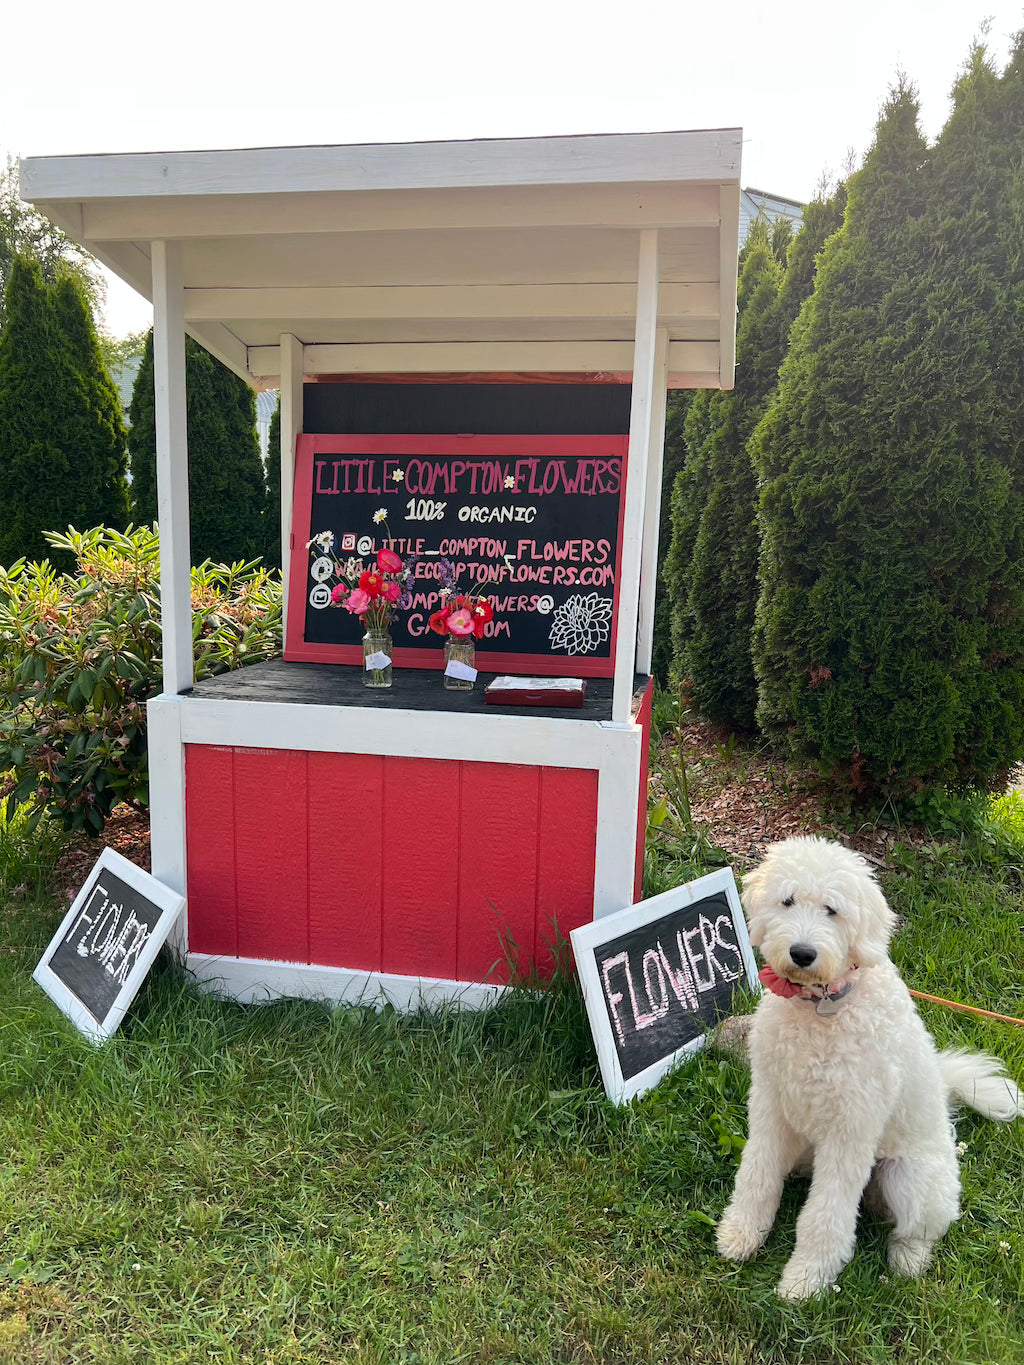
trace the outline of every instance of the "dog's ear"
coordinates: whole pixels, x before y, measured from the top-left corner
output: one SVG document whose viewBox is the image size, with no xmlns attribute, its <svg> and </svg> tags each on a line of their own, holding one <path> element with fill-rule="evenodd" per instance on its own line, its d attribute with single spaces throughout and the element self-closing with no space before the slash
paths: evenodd
<svg viewBox="0 0 1024 1365">
<path fill-rule="evenodd" d="M 759 947 L 763 939 L 766 929 L 764 913 L 764 900 L 768 875 L 766 865 L 762 863 L 744 876 L 742 886 L 741 901 L 748 928 L 748 935 L 752 946 Z"/>
<path fill-rule="evenodd" d="M 851 950 L 851 956 L 860 966 L 877 966 L 887 959 L 889 942 L 897 920 L 873 876 L 864 880 L 858 885 L 857 908 L 859 915 L 858 929 Z"/>
</svg>

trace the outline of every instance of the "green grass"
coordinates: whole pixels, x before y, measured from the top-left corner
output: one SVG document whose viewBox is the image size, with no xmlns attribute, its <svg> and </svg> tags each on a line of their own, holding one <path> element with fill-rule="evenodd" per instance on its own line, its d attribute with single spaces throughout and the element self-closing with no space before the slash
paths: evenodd
<svg viewBox="0 0 1024 1365">
<path fill-rule="evenodd" d="M 122 1032 L 100 1051 L 85 1044 L 29 978 L 61 914 L 53 903 L 11 888 L 0 873 L 0 1364 L 107 1365 L 455 1362 L 599 1363 L 603 1365 L 929 1362 L 935 1365 L 1016 1365 L 1024 1360 L 1023 1131 L 963 1117 L 964 1216 L 942 1242 L 928 1275 L 914 1283 L 888 1278 L 884 1227 L 868 1220 L 838 1290 L 801 1306 L 780 1303 L 773 1288 L 790 1250 L 804 1186 L 793 1184 L 764 1253 L 742 1268 L 716 1257 L 712 1226 L 727 1200 L 745 1127 L 746 1072 L 741 1063 L 706 1052 L 633 1106 L 618 1110 L 603 1099 L 581 1000 L 566 981 L 545 997 L 514 996 L 489 1013 L 416 1017 L 291 1002 L 243 1009 L 194 994 L 168 962 L 154 969 Z M 946 844 L 894 852 L 885 888 L 904 923 L 893 950 L 911 985 L 1010 1014 L 1024 1016 L 1024 898 L 1016 863 Z M 939 1041 L 990 1048 L 1024 1076 L 1024 1032 L 921 1006 Z"/>
</svg>

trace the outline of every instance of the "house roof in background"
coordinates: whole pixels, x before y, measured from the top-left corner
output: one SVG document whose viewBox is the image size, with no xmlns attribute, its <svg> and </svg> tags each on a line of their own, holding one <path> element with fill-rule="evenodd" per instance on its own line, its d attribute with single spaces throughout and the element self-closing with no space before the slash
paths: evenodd
<svg viewBox="0 0 1024 1365">
<path fill-rule="evenodd" d="M 631 371 L 640 232 L 658 228 L 661 281 L 659 319 L 670 331 L 669 367 L 677 385 L 731 386 L 740 190 L 740 129 L 669 133 L 35 158 L 22 161 L 22 194 L 143 295 L 152 298 L 150 256 L 154 239 L 183 242 L 186 329 L 202 344 L 258 387 L 277 382 L 280 335 L 290 332 L 304 344 L 308 374 L 408 371 L 579 371 L 620 374 Z"/>
</svg>

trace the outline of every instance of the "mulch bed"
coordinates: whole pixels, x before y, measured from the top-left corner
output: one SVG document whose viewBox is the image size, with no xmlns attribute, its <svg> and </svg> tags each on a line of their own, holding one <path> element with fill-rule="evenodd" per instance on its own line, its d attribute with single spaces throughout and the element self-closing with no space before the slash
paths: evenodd
<svg viewBox="0 0 1024 1365">
<path fill-rule="evenodd" d="M 886 869 L 889 846 L 898 838 L 903 843 L 926 843 L 925 833 L 903 826 L 898 832 L 866 819 L 858 826 L 849 814 L 836 811 L 834 789 L 811 770 L 799 768 L 765 747 L 748 747 L 731 739 L 730 734 L 703 720 L 687 717 L 679 732 L 688 778 L 691 814 L 696 825 L 704 827 L 712 841 L 729 855 L 739 873 L 759 862 L 769 844 L 791 836 L 816 834 L 836 839 L 861 853 L 879 870 Z M 658 782 L 652 769 L 652 784 Z"/>
<path fill-rule="evenodd" d="M 151 870 L 150 847 L 150 822 L 148 813 L 123 804 L 115 807 L 101 835 L 93 839 L 76 835 L 61 855 L 56 865 L 55 880 L 57 891 L 71 901 L 77 893 L 105 845 L 110 847 L 147 872 Z"/>
</svg>

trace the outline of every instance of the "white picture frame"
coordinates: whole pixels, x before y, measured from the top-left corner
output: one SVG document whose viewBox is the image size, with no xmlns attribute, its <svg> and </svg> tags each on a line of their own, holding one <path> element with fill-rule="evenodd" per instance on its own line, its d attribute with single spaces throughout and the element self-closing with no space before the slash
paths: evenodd
<svg viewBox="0 0 1024 1365">
<path fill-rule="evenodd" d="M 722 981 L 732 987 L 730 999 L 742 985 L 757 993 L 762 989 L 732 869 L 726 867 L 570 931 L 570 936 L 606 1094 L 615 1104 L 625 1104 L 650 1089 L 684 1057 L 702 1048 L 711 1026 L 637 1070 L 623 1070 L 620 1008 L 631 1008 L 638 1029 L 656 1022 L 673 1007 L 693 1019 L 699 1018 L 699 995 L 692 990 L 698 1009 L 680 1003 L 681 991 L 676 991 L 676 1006 L 672 1006 L 671 970 L 664 953 L 660 953 L 661 965 L 655 962 L 659 1001 L 650 995 L 646 1002 L 653 1009 L 637 1014 L 638 993 L 629 960 L 624 964 L 629 993 L 611 992 L 608 966 L 621 963 L 623 953 L 601 959 L 602 948 L 672 917 L 691 907 L 697 908 L 697 925 L 682 938 L 699 934 L 704 924 L 698 906 L 724 896 L 733 936 L 728 943 L 719 940 L 719 947 L 737 955 L 738 970 L 733 983 L 732 968 L 722 970 Z M 647 948 L 642 960 L 645 974 L 654 948 Z M 714 990 L 714 968 L 707 962 L 707 971 Z M 681 967 L 684 945 L 681 938 L 678 947 Z M 642 979 L 646 991 L 651 991 L 645 975 Z"/>
<path fill-rule="evenodd" d="M 33 972 L 33 979 L 91 1043 L 102 1044 L 118 1029 L 184 905 L 186 899 L 112 849 L 104 848 Z M 89 1000 L 81 999 L 62 964 L 72 961 L 71 952 L 88 964 L 101 986 L 102 1006 L 97 1003 L 95 990 Z M 149 908 L 144 920 L 136 913 L 140 901 Z M 75 949 L 71 947 L 77 935 L 80 941 Z"/>
</svg>

